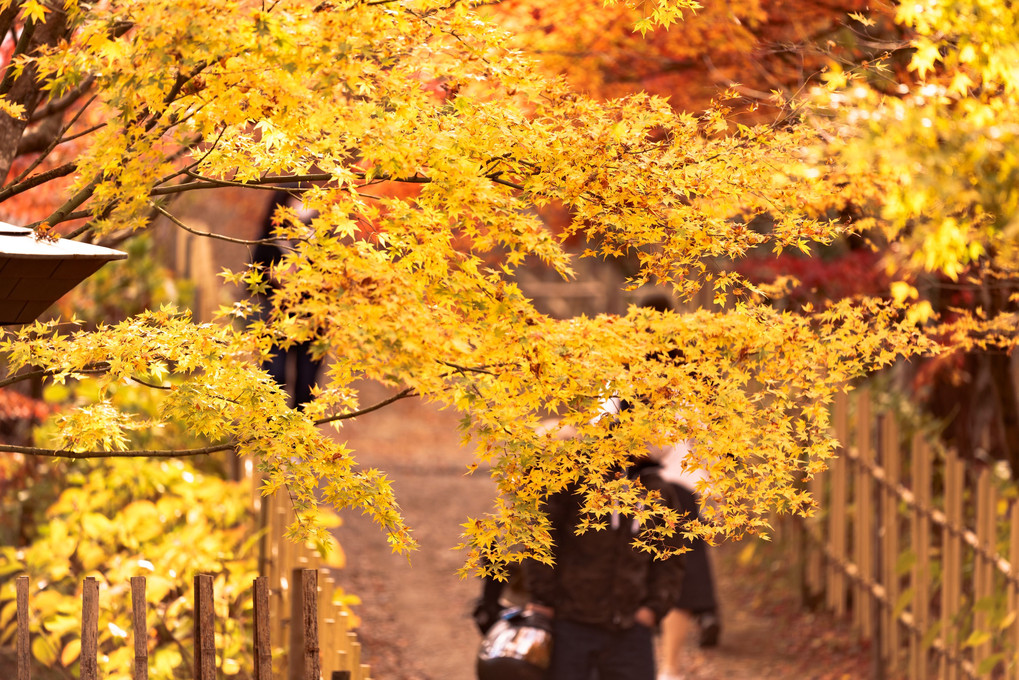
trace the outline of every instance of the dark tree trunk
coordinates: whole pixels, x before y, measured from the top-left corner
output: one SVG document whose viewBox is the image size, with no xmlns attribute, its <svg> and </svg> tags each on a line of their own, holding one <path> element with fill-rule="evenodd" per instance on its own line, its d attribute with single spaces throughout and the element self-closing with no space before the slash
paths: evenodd
<svg viewBox="0 0 1019 680">
<path fill-rule="evenodd" d="M 30 64 L 19 77 L 9 82 L 5 76 L 3 85 L 8 87 L 6 95 L 7 100 L 24 107 L 25 113 L 22 119 L 16 119 L 4 113 L 0 113 L 0 178 L 7 178 L 12 164 L 17 155 L 19 144 L 28 125 L 29 119 L 42 100 L 42 90 L 36 78 L 36 68 Z M 62 9 L 53 9 L 43 24 L 36 26 L 23 50 L 24 54 L 33 54 L 39 47 L 54 45 L 67 35 L 66 15 Z M 23 30 L 29 31 L 33 28 L 29 26 Z"/>
</svg>

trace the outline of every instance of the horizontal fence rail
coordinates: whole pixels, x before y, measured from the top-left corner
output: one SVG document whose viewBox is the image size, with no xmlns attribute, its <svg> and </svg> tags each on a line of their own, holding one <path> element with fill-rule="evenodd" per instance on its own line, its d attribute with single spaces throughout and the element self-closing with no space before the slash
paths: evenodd
<svg viewBox="0 0 1019 680">
<path fill-rule="evenodd" d="M 862 390 L 851 399 L 843 395 L 836 401 L 832 423 L 842 449 L 827 471 L 806 482 L 820 508 L 816 515 L 797 525 L 803 570 L 803 592 L 807 602 L 848 618 L 861 638 L 870 641 L 875 654 L 874 677 L 947 680 L 1004 678 L 1019 680 L 1019 581 L 1015 565 L 1019 564 L 1019 506 L 1014 493 L 1002 498 L 992 470 L 986 466 L 976 469 L 952 454 L 936 455 L 921 435 L 904 436 L 895 418 L 888 414 L 873 414 L 870 396 Z"/>
</svg>

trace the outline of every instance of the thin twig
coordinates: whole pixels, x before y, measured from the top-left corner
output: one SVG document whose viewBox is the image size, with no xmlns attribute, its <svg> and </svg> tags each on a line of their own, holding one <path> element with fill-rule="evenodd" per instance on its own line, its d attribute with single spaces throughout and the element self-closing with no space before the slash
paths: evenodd
<svg viewBox="0 0 1019 680">
<path fill-rule="evenodd" d="M 154 389 L 165 390 L 172 390 L 172 386 L 162 385 L 158 385 L 143 380 L 137 377 L 132 376 L 132 380 L 137 383 L 146 387 Z"/>
<path fill-rule="evenodd" d="M 439 360 L 438 363 L 449 367 L 462 374 L 471 373 L 478 373 L 493 376 L 498 375 L 484 366 L 476 367 L 465 367 L 447 361 Z"/>
<path fill-rule="evenodd" d="M 161 214 L 177 226 L 188 232 L 198 236 L 211 238 L 244 245 L 252 245 L 267 244 L 282 245 L 280 239 L 257 239 L 253 240 L 230 237 L 212 232 L 203 232 L 188 226 L 157 204 L 152 203 L 154 210 Z"/>
</svg>

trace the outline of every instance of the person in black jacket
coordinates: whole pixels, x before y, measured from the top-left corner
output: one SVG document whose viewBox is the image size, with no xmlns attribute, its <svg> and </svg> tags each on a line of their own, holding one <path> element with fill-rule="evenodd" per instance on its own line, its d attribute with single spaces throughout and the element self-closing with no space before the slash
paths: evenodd
<svg viewBox="0 0 1019 680">
<path fill-rule="evenodd" d="M 292 346 L 288 349 L 276 348 L 272 357 L 265 362 L 262 367 L 277 383 L 288 389 L 293 400 L 293 407 L 297 408 L 312 400 L 312 391 L 321 363 L 312 357 L 310 343 L 304 342 Z M 280 262 L 283 256 L 283 249 L 272 240 L 275 213 L 282 206 L 292 207 L 300 202 L 288 191 L 280 190 L 275 192 L 265 215 L 260 231 L 260 242 L 256 245 L 252 257 L 252 262 L 261 266 L 268 276 L 272 268 Z M 261 301 L 263 315 L 268 315 L 269 299 Z M 270 295 L 276 286 L 270 283 Z M 312 216 L 301 216 L 308 219 Z"/>
<path fill-rule="evenodd" d="M 634 518 L 613 514 L 606 529 L 577 534 L 575 530 L 581 518 L 581 499 L 574 489 L 568 489 L 548 499 L 546 511 L 552 525 L 554 567 L 531 560 L 524 562 L 523 571 L 532 609 L 553 618 L 553 653 L 547 678 L 556 680 L 655 680 L 654 632 L 657 625 L 677 600 L 683 569 L 681 558 L 656 559 L 651 554 L 634 549 L 632 543 L 640 528 Z M 659 466 L 649 458 L 640 458 L 626 472 L 627 476 L 649 490 L 657 491 L 669 507 L 679 508 L 671 486 L 662 480 L 658 472 Z"/>
</svg>

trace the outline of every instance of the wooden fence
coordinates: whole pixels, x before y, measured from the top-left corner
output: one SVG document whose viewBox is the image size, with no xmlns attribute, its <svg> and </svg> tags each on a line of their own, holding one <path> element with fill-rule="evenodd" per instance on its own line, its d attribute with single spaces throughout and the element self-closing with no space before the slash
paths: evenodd
<svg viewBox="0 0 1019 680">
<path fill-rule="evenodd" d="M 334 680 L 351 680 L 351 671 L 335 670 L 323 673 L 321 650 L 335 641 L 321 635 L 318 620 L 318 572 L 314 569 L 295 570 L 292 621 L 301 620 L 301 625 L 292 627 L 289 650 L 290 668 L 288 676 L 291 680 L 319 680 L 324 677 Z M 216 680 L 218 671 L 216 660 L 213 575 L 201 574 L 195 577 L 193 610 L 194 626 L 193 680 Z M 254 680 L 272 680 L 274 676 L 269 583 L 266 577 L 257 577 L 253 583 L 253 619 Z M 83 583 L 79 666 L 81 680 L 98 680 L 100 676 L 98 636 L 99 626 L 99 583 L 95 577 L 87 577 Z M 146 618 L 146 578 L 140 576 L 131 578 L 133 644 L 134 648 L 133 680 L 148 680 L 148 628 Z M 29 576 L 19 576 L 16 580 L 16 638 L 17 680 L 31 680 L 31 644 L 29 626 Z"/>
<path fill-rule="evenodd" d="M 807 483 L 820 507 L 816 516 L 798 524 L 795 534 L 803 571 L 803 591 L 807 601 L 849 618 L 862 639 L 870 641 L 874 654 L 874 677 L 916 679 L 1019 678 L 1019 582 L 1014 565 L 1019 565 L 1019 506 L 1014 493 L 999 494 L 999 484 L 990 468 L 974 469 L 950 453 L 937 456 L 919 434 L 904 440 L 896 419 L 886 414 L 874 415 L 868 393 L 860 392 L 851 400 L 844 397 L 835 402 L 833 425 L 843 449 L 827 471 Z"/>
<path fill-rule="evenodd" d="M 258 492 L 259 482 L 249 466 L 240 476 L 251 483 L 255 519 L 252 530 L 260 533 L 259 577 L 253 581 L 253 654 L 254 680 L 370 680 L 370 668 L 361 662 L 361 646 L 351 626 L 352 616 L 342 604 L 334 602 L 335 583 L 330 570 L 314 550 L 284 538 L 286 528 L 294 519 L 289 499 L 281 495 L 263 498 Z M 213 680 L 217 674 L 213 588 L 213 575 L 195 576 L 194 594 L 193 680 Z M 91 576 L 83 582 L 80 680 L 95 680 L 99 677 L 98 656 L 99 583 Z M 133 680 L 148 679 L 148 630 L 146 626 L 146 578 L 131 577 L 134 659 Z M 29 576 L 16 577 L 16 640 L 17 680 L 30 679 Z"/>
<path fill-rule="evenodd" d="M 262 533 L 260 544 L 259 573 L 267 581 L 270 631 L 273 640 L 290 642 L 287 646 L 278 647 L 277 667 L 287 670 L 286 680 L 305 680 L 301 658 L 293 652 L 301 648 L 302 632 L 307 625 L 293 625 L 302 619 L 307 591 L 299 586 L 299 578 L 309 570 L 316 574 L 317 586 L 314 590 L 320 615 L 319 628 L 321 632 L 321 665 L 323 677 L 329 679 L 337 671 L 351 680 L 370 680 L 370 667 L 361 663 L 361 645 L 351 625 L 351 616 L 344 606 L 333 602 L 337 586 L 332 574 L 315 550 L 285 538 L 285 531 L 294 519 L 292 505 L 284 494 L 262 497 L 258 491 L 260 484 L 257 474 L 248 465 L 245 476 L 251 481 L 253 507 L 257 518 L 257 530 Z"/>
</svg>

